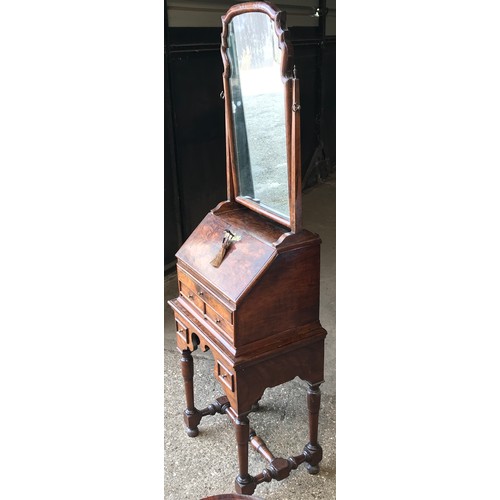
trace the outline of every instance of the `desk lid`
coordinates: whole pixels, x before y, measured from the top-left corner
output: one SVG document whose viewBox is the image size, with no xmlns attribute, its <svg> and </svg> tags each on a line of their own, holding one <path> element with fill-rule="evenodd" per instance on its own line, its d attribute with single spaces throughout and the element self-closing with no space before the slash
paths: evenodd
<svg viewBox="0 0 500 500">
<path fill-rule="evenodd" d="M 235 304 L 257 279 L 260 274 L 268 267 L 277 254 L 277 250 L 273 243 L 286 233 L 286 229 L 275 226 L 256 217 L 246 209 L 226 212 L 217 215 L 209 213 L 182 246 L 176 255 L 179 260 L 193 270 L 210 287 L 216 289 Z M 230 231 L 236 237 L 227 249 L 224 257 L 218 268 L 211 263 L 220 251 L 226 231 Z"/>
</svg>

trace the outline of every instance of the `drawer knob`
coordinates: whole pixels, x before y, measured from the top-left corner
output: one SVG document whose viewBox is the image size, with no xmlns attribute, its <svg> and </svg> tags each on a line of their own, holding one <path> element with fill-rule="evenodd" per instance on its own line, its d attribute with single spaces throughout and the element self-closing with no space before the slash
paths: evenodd
<svg viewBox="0 0 500 500">
<path fill-rule="evenodd" d="M 220 322 L 221 324 L 221 320 L 218 318 L 216 318 L 215 321 L 215 323 L 219 324 Z"/>
<path fill-rule="evenodd" d="M 179 329 L 177 332 L 177 334 L 181 334 L 184 333 L 184 329 Z"/>
<path fill-rule="evenodd" d="M 226 380 L 227 376 L 226 374 L 222 374 L 221 376 L 224 380 L 225 378 Z"/>
<path fill-rule="evenodd" d="M 193 294 L 188 294 L 188 298 L 191 299 L 195 298 L 194 297 Z"/>
<path fill-rule="evenodd" d="M 203 291 L 199 291 L 198 294 L 199 296 L 203 296 L 204 295 Z"/>
</svg>

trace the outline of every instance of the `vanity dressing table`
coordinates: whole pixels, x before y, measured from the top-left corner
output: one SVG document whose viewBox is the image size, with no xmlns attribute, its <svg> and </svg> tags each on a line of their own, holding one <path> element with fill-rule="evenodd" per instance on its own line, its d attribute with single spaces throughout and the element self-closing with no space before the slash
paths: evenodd
<svg viewBox="0 0 500 500">
<path fill-rule="evenodd" d="M 207 215 L 176 254 L 179 297 L 169 302 L 174 312 L 186 397 L 184 417 L 188 435 L 195 438 L 202 418 L 219 413 L 227 414 L 234 424 L 240 468 L 234 485 L 237 493 L 251 495 L 259 483 L 287 478 L 303 462 L 311 474 L 318 474 L 323 452 L 318 441 L 318 417 L 320 406 L 320 386 L 324 376 L 324 341 L 326 334 L 319 321 L 319 285 L 320 237 L 302 228 L 301 206 L 300 111 L 299 86 L 285 24 L 285 13 L 269 2 L 250 2 L 232 6 L 222 18 L 221 52 L 224 64 L 223 82 L 224 86 L 226 138 L 227 197 Z M 285 458 L 275 457 L 263 441 L 250 426 L 249 414 L 256 409 L 265 390 L 298 377 L 307 382 L 307 402 L 309 413 L 309 441 L 301 453 Z M 198 348 L 211 351 L 214 358 L 214 375 L 225 394 L 203 409 L 196 409 L 194 398 L 192 352 Z M 258 475 L 250 475 L 248 468 L 249 444 L 268 461 L 267 467 Z"/>
</svg>

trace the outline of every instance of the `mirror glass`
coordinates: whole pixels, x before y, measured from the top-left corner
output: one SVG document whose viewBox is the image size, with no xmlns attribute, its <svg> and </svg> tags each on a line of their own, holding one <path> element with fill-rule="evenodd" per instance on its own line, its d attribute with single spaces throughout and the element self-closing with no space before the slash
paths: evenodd
<svg viewBox="0 0 500 500">
<path fill-rule="evenodd" d="M 272 19 L 264 13 L 253 12 L 237 15 L 229 22 L 228 41 L 228 55 L 231 68 L 230 76 L 231 104 L 233 116 L 234 155 L 239 187 L 238 196 L 245 198 L 289 221 L 288 175 L 285 118 L 285 91 L 281 76 L 281 62 L 282 54 Z"/>
</svg>

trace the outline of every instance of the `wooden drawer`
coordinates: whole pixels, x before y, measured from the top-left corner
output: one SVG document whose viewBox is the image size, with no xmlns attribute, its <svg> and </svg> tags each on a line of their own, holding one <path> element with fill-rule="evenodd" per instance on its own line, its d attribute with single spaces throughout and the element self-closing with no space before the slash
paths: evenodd
<svg viewBox="0 0 500 500">
<path fill-rule="evenodd" d="M 203 310 L 203 306 L 198 305 L 197 299 L 205 303 L 221 318 L 231 325 L 234 325 L 233 312 L 222 303 L 215 295 L 202 285 L 193 277 L 178 267 L 179 291 L 186 290 L 194 296 L 190 298 L 200 310 Z"/>
<path fill-rule="evenodd" d="M 234 376 L 229 369 L 225 367 L 223 363 L 219 360 L 217 360 L 216 367 L 216 376 L 218 380 L 228 388 L 231 392 L 235 392 L 234 381 Z"/>
<path fill-rule="evenodd" d="M 207 304 L 205 306 L 205 317 L 209 319 L 215 326 L 221 329 L 225 333 L 229 334 L 229 335 L 232 340 L 234 330 L 233 326 L 230 324 L 213 309 Z"/>
<path fill-rule="evenodd" d="M 198 309 L 204 314 L 204 302 L 197 293 L 193 290 L 187 287 L 183 282 L 179 281 L 179 290 L 180 294 L 184 297 Z"/>
<path fill-rule="evenodd" d="M 190 337 L 189 333 L 190 334 L 189 330 L 179 319 L 178 315 L 176 313 L 175 317 L 176 325 L 176 331 L 177 335 L 181 341 L 189 345 Z"/>
</svg>

